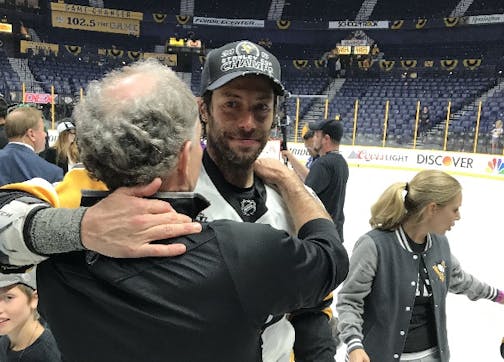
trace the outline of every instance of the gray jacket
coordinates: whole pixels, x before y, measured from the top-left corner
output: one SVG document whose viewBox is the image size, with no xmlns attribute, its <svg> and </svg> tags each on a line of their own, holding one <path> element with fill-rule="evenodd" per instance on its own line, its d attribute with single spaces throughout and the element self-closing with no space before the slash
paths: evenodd
<svg viewBox="0 0 504 362">
<path fill-rule="evenodd" d="M 420 261 L 423 259 L 427 268 L 432 289 L 438 344 L 442 362 L 449 361 L 449 351 L 446 327 L 445 300 L 448 291 L 458 294 L 466 294 L 471 301 L 483 298 L 494 300 L 498 294 L 498 290 L 481 282 L 462 270 L 458 261 L 451 253 L 446 236 L 429 234 L 424 252 L 414 253 L 409 246 L 403 230 L 400 228 L 395 231 L 372 230 L 360 238 L 355 245 L 351 258 L 349 274 L 338 296 L 337 310 L 339 319 L 339 328 L 342 340 L 346 343 L 348 353 L 358 348 L 364 348 L 372 361 L 386 362 L 399 360 L 403 350 L 414 305 Z"/>
</svg>

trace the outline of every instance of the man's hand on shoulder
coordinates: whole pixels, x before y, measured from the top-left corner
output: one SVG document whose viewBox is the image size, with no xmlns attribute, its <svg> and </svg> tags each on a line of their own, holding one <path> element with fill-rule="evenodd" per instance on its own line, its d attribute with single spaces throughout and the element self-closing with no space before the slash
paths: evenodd
<svg viewBox="0 0 504 362">
<path fill-rule="evenodd" d="M 129 258 L 155 256 L 157 257 L 182 255 L 187 250 L 184 244 L 150 244 L 154 241 L 201 232 L 201 224 L 192 221 L 189 217 L 178 213 L 166 202 L 159 200 L 142 198 L 154 194 L 159 188 L 161 184 L 161 179 L 156 179 L 147 185 L 125 188 L 119 188 L 107 197 L 88 209 L 84 215 L 81 224 L 81 241 L 86 248 L 111 257 L 125 257 Z"/>
<path fill-rule="evenodd" d="M 271 186 L 279 187 L 283 183 L 290 178 L 297 178 L 294 172 L 288 168 L 280 161 L 272 158 L 260 158 L 255 161 L 254 166 L 254 170 L 255 174 L 259 177 L 266 183 Z"/>
</svg>

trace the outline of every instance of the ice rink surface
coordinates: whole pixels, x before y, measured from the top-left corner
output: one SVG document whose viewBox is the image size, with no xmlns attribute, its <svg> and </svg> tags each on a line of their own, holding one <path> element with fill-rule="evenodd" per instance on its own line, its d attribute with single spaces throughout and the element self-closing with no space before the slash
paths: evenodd
<svg viewBox="0 0 504 362">
<path fill-rule="evenodd" d="M 480 177 L 454 175 L 462 185 L 463 195 L 461 218 L 447 234 L 453 255 L 457 257 L 465 271 L 469 272 L 478 279 L 500 289 L 504 289 L 504 239 L 501 228 L 504 224 L 504 180 L 488 179 Z M 447 326 L 452 362 L 495 362 L 502 361 L 499 349 L 504 333 L 504 306 L 487 300 L 471 301 L 464 295 L 455 295 L 450 293 L 447 302 Z M 346 219 L 344 227 L 345 245 L 350 255 L 354 244 L 358 237 L 369 230 L 370 207 L 391 183 L 410 181 L 416 172 L 410 171 L 360 167 L 351 167 L 344 210 Z M 338 350 L 336 361 L 343 362 L 346 348 L 343 344 Z"/>
</svg>

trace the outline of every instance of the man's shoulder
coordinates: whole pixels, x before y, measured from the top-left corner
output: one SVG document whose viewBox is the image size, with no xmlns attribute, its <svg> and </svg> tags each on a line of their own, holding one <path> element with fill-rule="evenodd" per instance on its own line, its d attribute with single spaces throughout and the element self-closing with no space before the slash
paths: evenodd
<svg viewBox="0 0 504 362">
<path fill-rule="evenodd" d="M 215 231 L 215 235 L 219 239 L 233 240 L 233 244 L 236 240 L 237 244 L 244 243 L 261 239 L 261 242 L 264 241 L 264 236 L 275 238 L 288 233 L 281 230 L 273 228 L 270 224 L 242 222 L 233 220 L 222 219 L 213 221 L 208 224 L 209 228 Z"/>
<path fill-rule="evenodd" d="M 219 233 L 224 231 L 225 233 L 240 232 L 244 230 L 257 229 L 257 230 L 264 229 L 274 229 L 270 225 L 266 224 L 245 222 L 227 219 L 218 219 L 208 223 L 208 228 L 212 229 Z M 247 238 L 249 236 L 245 235 L 243 236 Z"/>
<path fill-rule="evenodd" d="M 345 168 L 349 168 L 346 160 L 340 152 L 336 151 L 333 152 L 327 153 L 326 155 L 322 156 L 316 164 L 321 161 L 320 165 L 325 167 L 329 166 L 341 168 L 341 167 Z"/>
</svg>

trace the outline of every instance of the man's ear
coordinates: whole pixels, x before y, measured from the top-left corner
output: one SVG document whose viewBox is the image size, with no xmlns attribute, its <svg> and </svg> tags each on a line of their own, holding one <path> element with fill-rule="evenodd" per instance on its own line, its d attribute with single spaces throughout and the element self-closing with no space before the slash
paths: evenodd
<svg viewBox="0 0 504 362">
<path fill-rule="evenodd" d="M 179 155 L 179 159 L 177 167 L 177 171 L 179 179 L 184 183 L 187 179 L 189 175 L 189 170 L 192 141 L 186 141 L 183 146 L 181 151 Z"/>
<path fill-rule="evenodd" d="M 201 122 L 206 123 L 208 122 L 209 114 L 207 106 L 201 97 L 200 99 L 199 97 L 198 102 L 199 117 L 201 121 Z"/>
<path fill-rule="evenodd" d="M 34 130 L 31 128 L 29 128 L 26 132 L 25 134 L 33 143 L 35 139 L 34 133 Z"/>
</svg>

